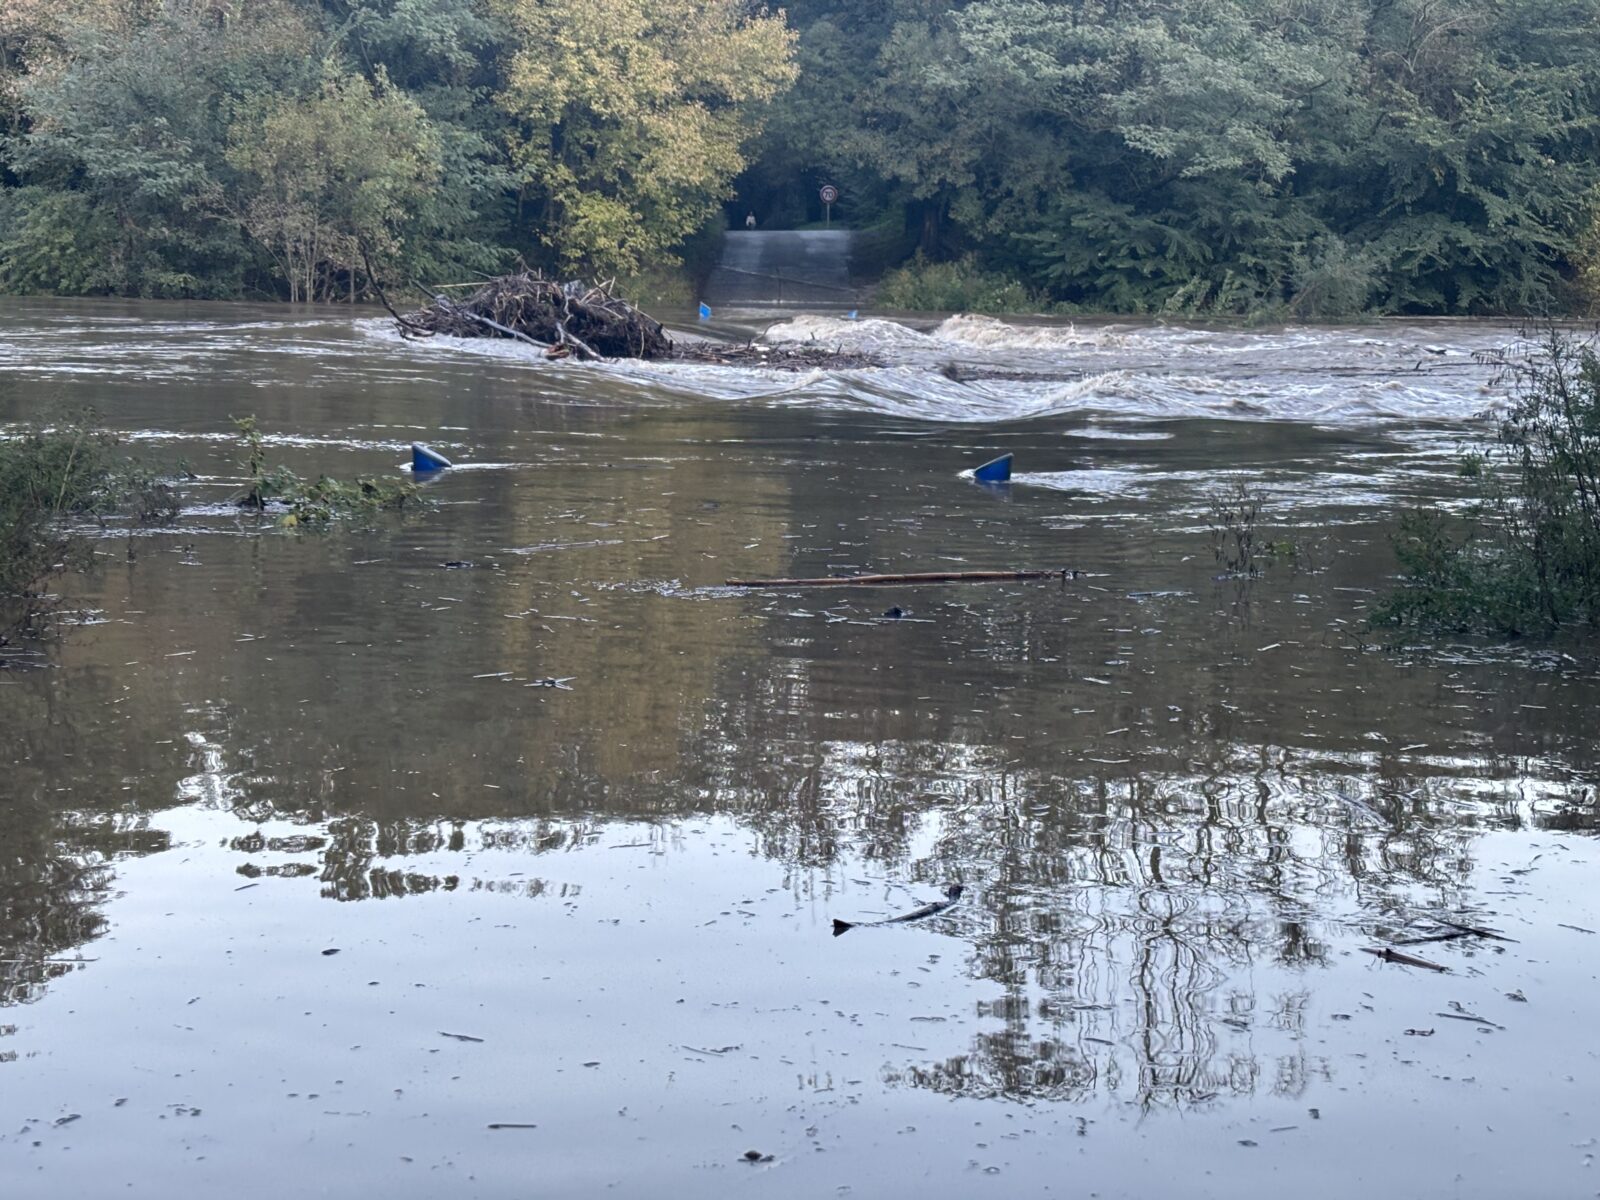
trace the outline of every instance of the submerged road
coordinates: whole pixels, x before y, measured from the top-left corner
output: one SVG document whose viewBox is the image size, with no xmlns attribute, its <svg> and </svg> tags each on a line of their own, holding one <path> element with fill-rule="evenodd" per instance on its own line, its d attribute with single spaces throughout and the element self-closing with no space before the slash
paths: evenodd
<svg viewBox="0 0 1600 1200">
<path fill-rule="evenodd" d="M 709 303 L 853 303 L 854 293 L 850 286 L 851 232 L 842 230 L 759 231 L 729 231 L 725 236 L 721 259 L 707 282 L 705 297 Z"/>
</svg>

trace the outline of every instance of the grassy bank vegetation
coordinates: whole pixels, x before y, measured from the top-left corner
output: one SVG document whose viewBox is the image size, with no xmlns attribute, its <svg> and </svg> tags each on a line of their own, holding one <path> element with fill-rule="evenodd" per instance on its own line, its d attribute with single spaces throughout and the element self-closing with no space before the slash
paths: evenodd
<svg viewBox="0 0 1600 1200">
<path fill-rule="evenodd" d="M 73 532 L 73 523 L 119 514 L 139 524 L 170 520 L 176 514 L 177 494 L 166 481 L 120 452 L 116 438 L 98 429 L 87 418 L 63 427 L 29 429 L 0 441 L 0 642 L 20 629 L 30 628 L 53 607 L 52 582 L 64 572 L 88 566 L 91 542 Z"/>
<path fill-rule="evenodd" d="M 982 268 L 973 254 L 954 261 L 932 262 L 919 252 L 911 261 L 885 275 L 874 295 L 875 305 L 890 309 L 963 312 L 1001 315 L 1035 313 L 1049 310 L 1049 302 L 1027 288 L 1017 280 Z"/>
<path fill-rule="evenodd" d="M 53 590 L 60 575 L 89 569 L 93 560 L 92 523 L 114 520 L 131 529 L 172 523 L 179 515 L 181 497 L 172 476 L 160 473 L 128 455 L 116 436 L 96 427 L 91 414 L 62 426 L 26 428 L 0 438 L 0 645 L 21 633 L 38 632 L 61 599 Z M 325 528 L 339 520 L 358 520 L 420 503 L 417 485 L 399 477 L 360 477 L 349 481 L 323 476 L 310 480 L 269 459 L 265 441 L 254 416 L 237 420 L 245 488 L 234 500 L 241 510 L 258 512 L 285 528 Z"/>
<path fill-rule="evenodd" d="M 1516 397 L 1491 443 L 1465 460 L 1462 468 L 1474 485 L 1472 502 L 1464 513 L 1424 507 L 1407 514 L 1393 542 L 1403 574 L 1401 583 L 1374 613 L 1375 623 L 1443 631 L 1479 631 L 1502 636 L 1547 635 L 1565 627 L 1600 624 L 1600 362 L 1595 343 L 1550 332 L 1537 356 L 1515 369 Z"/>
</svg>

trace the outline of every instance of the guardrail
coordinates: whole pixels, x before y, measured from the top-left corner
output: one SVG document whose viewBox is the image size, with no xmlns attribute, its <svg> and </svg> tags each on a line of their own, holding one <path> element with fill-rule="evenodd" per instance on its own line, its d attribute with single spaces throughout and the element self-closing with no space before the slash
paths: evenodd
<svg viewBox="0 0 1600 1200">
<path fill-rule="evenodd" d="M 713 277 L 720 271 L 749 277 L 773 280 L 778 284 L 776 302 L 783 302 L 783 284 L 787 282 L 797 287 L 809 289 L 819 289 L 843 293 L 852 299 L 859 298 L 861 289 L 850 286 L 833 284 L 792 276 L 786 277 L 778 273 L 758 272 L 719 265 L 712 270 Z"/>
</svg>

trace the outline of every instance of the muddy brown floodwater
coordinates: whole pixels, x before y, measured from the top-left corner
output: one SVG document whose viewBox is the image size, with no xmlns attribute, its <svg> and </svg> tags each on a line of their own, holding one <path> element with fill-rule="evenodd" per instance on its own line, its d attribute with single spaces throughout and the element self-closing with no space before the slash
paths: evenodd
<svg viewBox="0 0 1600 1200">
<path fill-rule="evenodd" d="M 406 345 L 375 317 L 237 307 L 6 301 L 0 312 L 0 423 L 93 407 L 149 459 L 190 465 L 189 512 L 168 532 L 96 531 L 101 570 L 65 583 L 77 625 L 49 654 L 0 671 L 0 1193 L 5 1196 L 802 1197 L 1577 1197 L 1599 1188 L 1596 657 L 1582 642 L 1495 649 L 1456 641 L 1395 653 L 1361 626 L 1392 565 L 1385 534 L 1403 504 L 1454 492 L 1453 456 L 1503 397 L 1472 353 L 1507 342 L 1513 329 L 1452 323 L 1242 332 L 1169 327 L 795 318 L 769 333 L 879 355 L 887 369 L 794 375 L 716 368 L 546 365 L 507 345 Z M 420 438 L 461 464 L 428 487 L 431 510 L 320 536 L 267 529 L 226 506 L 240 473 L 229 417 L 256 413 L 275 457 L 305 474 L 396 471 Z M 1206 526 L 1211 495 L 1240 480 L 1265 496 L 1262 538 L 1297 545 L 1251 585 L 1217 579 Z M 1076 567 L 1074 582 L 736 594 L 726 577 Z M 974 487 L 959 472 L 1007 450 L 1018 456 L 1009 491 Z M 924 919 L 832 933 L 833 919 L 874 923 L 938 900 L 959 883 L 960 900 Z M 1387 947 L 1447 968 L 1439 972 L 1363 953 Z"/>
</svg>

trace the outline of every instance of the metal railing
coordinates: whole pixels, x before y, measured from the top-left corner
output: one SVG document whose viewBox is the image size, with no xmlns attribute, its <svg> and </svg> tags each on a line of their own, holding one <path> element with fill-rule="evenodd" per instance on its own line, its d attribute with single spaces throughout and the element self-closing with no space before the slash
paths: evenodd
<svg viewBox="0 0 1600 1200">
<path fill-rule="evenodd" d="M 721 272 L 776 281 L 778 294 L 774 302 L 783 303 L 783 286 L 785 282 L 802 289 L 818 289 L 842 293 L 846 296 L 854 299 L 859 297 L 861 289 L 851 286 L 832 284 L 793 276 L 785 277 L 780 273 L 751 271 L 744 269 L 719 265 L 713 269 L 712 277 Z"/>
</svg>

